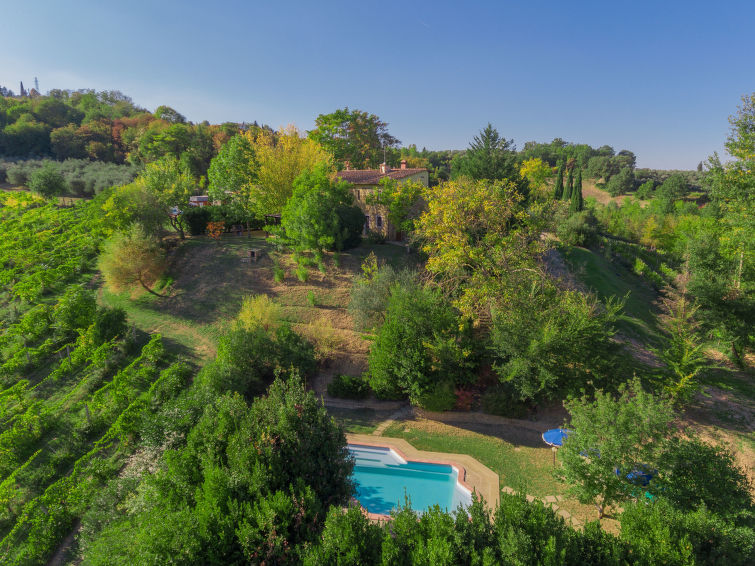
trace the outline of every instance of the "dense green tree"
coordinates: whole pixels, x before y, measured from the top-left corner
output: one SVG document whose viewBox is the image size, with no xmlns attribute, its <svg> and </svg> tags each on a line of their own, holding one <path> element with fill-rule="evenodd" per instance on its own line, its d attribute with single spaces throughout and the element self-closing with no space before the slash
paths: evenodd
<svg viewBox="0 0 755 566">
<path fill-rule="evenodd" d="M 376 115 L 359 110 L 351 110 L 347 107 L 328 114 L 320 114 L 315 121 L 315 129 L 308 132 L 309 138 L 315 141 L 332 154 L 338 168 L 342 168 L 345 161 L 349 161 L 353 168 L 376 168 L 383 160 L 383 153 L 384 149 L 398 146 L 399 141 L 388 133 L 387 124 L 379 119 Z"/>
<path fill-rule="evenodd" d="M 186 123 L 186 118 L 174 109 L 168 106 L 162 105 L 156 108 L 154 114 L 156 118 L 169 122 L 174 123 Z"/>
<path fill-rule="evenodd" d="M 569 211 L 573 213 L 582 211 L 584 208 L 584 203 L 582 189 L 582 173 L 581 169 L 578 169 L 571 194 Z"/>
<path fill-rule="evenodd" d="M 624 362 L 621 350 L 613 339 L 621 305 L 616 303 L 602 304 L 593 297 L 579 292 L 559 290 L 552 284 L 510 291 L 506 305 L 493 310 L 491 334 L 491 349 L 495 356 L 495 369 L 501 380 L 512 384 L 522 399 L 535 401 L 554 400 L 568 393 L 576 393 L 583 388 L 611 387 L 615 382 L 615 374 L 621 369 Z"/>
<path fill-rule="evenodd" d="M 642 501 L 625 503 L 621 519 L 621 538 L 630 545 L 632 554 L 637 564 L 652 564 L 685 565 L 694 564 L 715 566 L 722 564 L 738 566 L 747 566 L 752 563 L 752 557 L 755 552 L 755 531 L 751 528 L 733 524 L 714 514 L 703 506 L 691 511 L 682 511 L 674 507 L 668 500 L 662 498 L 652 503 Z"/>
<path fill-rule="evenodd" d="M 258 179 L 258 165 L 254 148 L 248 136 L 241 135 L 235 135 L 226 143 L 212 160 L 208 173 L 209 186 L 208 191 L 209 196 L 215 201 L 224 203 L 238 209 L 243 217 L 252 217 L 256 211 L 253 188 Z"/>
<path fill-rule="evenodd" d="M 168 156 L 147 165 L 142 173 L 138 178 L 136 182 L 145 188 L 160 204 L 163 213 L 181 238 L 185 239 L 185 224 L 181 213 L 189 206 L 189 199 L 194 192 L 195 182 L 191 174 L 181 162 L 175 158 Z"/>
<path fill-rule="evenodd" d="M 669 436 L 671 422 L 674 416 L 670 403 L 643 390 L 636 378 L 628 386 L 620 386 L 618 398 L 601 391 L 596 391 L 594 400 L 586 396 L 571 399 L 564 403 L 571 417 L 566 427 L 571 431 L 558 453 L 563 465 L 559 475 L 570 485 L 570 490 L 583 503 L 593 503 L 597 508 L 601 519 L 608 507 L 630 498 L 643 496 L 645 488 L 634 484 L 625 476 L 636 470 L 657 470 L 661 457 L 665 439 Z"/>
<path fill-rule="evenodd" d="M 565 201 L 570 201 L 572 195 L 574 187 L 574 167 L 568 168 L 567 182 L 563 193 L 562 194 L 561 199 Z"/>
<path fill-rule="evenodd" d="M 667 445 L 659 461 L 659 470 L 654 493 L 670 502 L 682 512 L 691 512 L 702 506 L 713 513 L 735 523 L 755 526 L 755 506 L 752 495 L 752 485 L 745 471 L 737 465 L 734 454 L 725 447 L 713 445 L 694 437 L 677 439 Z"/>
<path fill-rule="evenodd" d="M 611 196 L 617 196 L 625 194 L 631 191 L 634 186 L 634 175 L 632 170 L 628 167 L 620 170 L 614 175 L 610 179 L 606 185 L 606 189 Z"/>
<path fill-rule="evenodd" d="M 52 163 L 46 162 L 42 167 L 31 174 L 28 182 L 28 186 L 30 190 L 46 198 L 50 198 L 65 195 L 68 191 L 68 185 L 65 179 L 56 166 Z"/>
<path fill-rule="evenodd" d="M 463 384 L 471 378 L 474 365 L 474 354 L 465 326 L 460 324 L 458 315 L 442 295 L 435 290 L 415 285 L 409 288 L 392 286 L 385 320 L 370 351 L 369 362 L 370 384 L 379 396 L 388 397 L 408 396 L 412 403 L 422 405 L 424 396 L 439 387 L 440 383 Z M 451 404 L 453 404 L 453 395 L 451 391 Z"/>
<path fill-rule="evenodd" d="M 324 166 L 319 166 L 312 171 L 306 171 L 295 179 L 293 194 L 282 211 L 281 225 L 286 238 L 296 250 L 321 252 L 325 249 L 333 249 L 340 250 L 350 243 L 360 234 L 364 224 L 363 213 L 361 224 L 352 223 L 344 224 L 345 215 L 338 212 L 353 207 L 353 197 L 346 182 L 332 179 Z"/>
<path fill-rule="evenodd" d="M 520 176 L 517 164 L 516 149 L 513 140 L 508 140 L 500 136 L 499 132 L 489 123 L 473 140 L 465 153 L 456 157 L 452 164 L 452 174 L 454 178 L 463 176 L 476 180 L 501 180 L 506 179 L 516 184 L 519 190 L 526 196 L 527 188 L 527 181 Z"/>
<path fill-rule="evenodd" d="M 364 331 L 377 330 L 385 320 L 391 289 L 395 286 L 410 288 L 415 284 L 416 274 L 406 269 L 396 270 L 388 264 L 378 267 L 376 256 L 372 252 L 362 265 L 363 273 L 354 279 L 348 308 L 353 320 L 356 329 Z"/>
<path fill-rule="evenodd" d="M 563 194 L 564 190 L 564 164 L 560 162 L 558 169 L 556 181 L 554 187 L 554 197 L 556 200 L 560 200 Z"/>
</svg>

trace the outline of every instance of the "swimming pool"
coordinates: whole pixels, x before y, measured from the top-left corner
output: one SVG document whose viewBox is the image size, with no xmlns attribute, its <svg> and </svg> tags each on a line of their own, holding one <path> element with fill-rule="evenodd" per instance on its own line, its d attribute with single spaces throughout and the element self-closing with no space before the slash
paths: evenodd
<svg viewBox="0 0 755 566">
<path fill-rule="evenodd" d="M 409 497 L 413 509 L 420 512 L 425 511 L 435 504 L 450 511 L 456 510 L 460 504 L 464 507 L 471 505 L 471 492 L 459 482 L 459 470 L 452 465 L 415 461 L 406 461 L 393 449 L 385 447 L 349 444 L 348 448 L 355 459 L 355 465 L 352 477 L 356 485 L 356 498 L 369 513 L 386 515 L 400 504 L 404 504 L 405 496 Z"/>
</svg>

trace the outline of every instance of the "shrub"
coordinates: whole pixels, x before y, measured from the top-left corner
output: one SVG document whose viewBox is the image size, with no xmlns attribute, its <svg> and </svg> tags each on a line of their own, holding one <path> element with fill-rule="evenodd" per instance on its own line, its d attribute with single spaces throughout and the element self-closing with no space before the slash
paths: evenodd
<svg viewBox="0 0 755 566">
<path fill-rule="evenodd" d="M 296 266 L 295 272 L 297 279 L 302 282 L 307 282 L 309 275 L 307 267 L 303 265 Z"/>
<path fill-rule="evenodd" d="M 63 195 L 68 192 L 68 185 L 63 175 L 59 172 L 57 167 L 50 162 L 46 162 L 43 166 L 32 173 L 29 177 L 28 182 L 28 186 L 31 191 L 48 198 Z"/>
<path fill-rule="evenodd" d="M 521 400 L 515 388 L 510 383 L 502 383 L 487 389 L 481 398 L 482 408 L 485 413 L 512 418 L 523 418 L 529 413 L 529 406 Z"/>
<path fill-rule="evenodd" d="M 364 238 L 367 244 L 374 245 L 378 245 L 385 244 L 387 238 L 385 234 L 379 231 L 369 230 Z"/>
<path fill-rule="evenodd" d="M 461 411 L 469 411 L 472 409 L 474 402 L 474 392 L 469 390 L 457 388 L 455 391 L 456 400 L 454 408 Z"/>
<path fill-rule="evenodd" d="M 206 228 L 212 217 L 211 207 L 188 207 L 183 213 L 184 219 L 187 225 L 189 233 L 193 236 L 198 236 L 204 233 Z"/>
<path fill-rule="evenodd" d="M 339 374 L 334 377 L 332 381 L 328 384 L 327 391 L 330 396 L 339 398 L 352 399 L 363 399 L 369 396 L 371 391 L 369 384 L 366 379 L 361 377 L 344 375 Z"/>
<path fill-rule="evenodd" d="M 429 411 L 438 412 L 444 412 L 452 409 L 456 403 L 456 397 L 453 382 L 449 381 L 442 381 L 429 388 L 424 392 L 419 395 L 416 399 L 416 404 L 420 407 Z"/>
<path fill-rule="evenodd" d="M 306 325 L 304 332 L 314 344 L 315 352 L 315 358 L 318 362 L 323 363 L 330 359 L 339 350 L 344 348 L 345 344 L 343 338 L 330 322 L 323 318 L 320 318 L 310 324 Z"/>
<path fill-rule="evenodd" d="M 282 283 L 285 278 L 285 270 L 276 262 L 273 266 L 273 278 L 276 283 Z"/>
<path fill-rule="evenodd" d="M 585 210 L 572 214 L 558 224 L 556 232 L 560 240 L 567 245 L 578 246 L 588 246 L 595 242 L 597 235 L 597 221 L 593 214 L 590 210 Z"/>
<path fill-rule="evenodd" d="M 317 306 L 317 302 L 316 297 L 314 292 L 310 290 L 307 294 L 307 302 L 310 307 L 315 307 Z"/>
<path fill-rule="evenodd" d="M 363 274 L 356 278 L 352 287 L 348 310 L 354 321 L 355 328 L 359 330 L 372 330 L 380 327 L 384 322 L 391 290 L 393 286 L 408 288 L 414 283 L 416 276 L 414 272 L 404 269 L 396 271 L 388 264 L 377 269 L 377 261 L 373 253 L 365 262 L 363 266 Z"/>
<path fill-rule="evenodd" d="M 402 393 L 407 394 L 413 403 L 419 403 L 421 397 L 432 390 L 440 380 L 447 380 L 460 385 L 469 380 L 475 363 L 469 336 L 461 329 L 457 313 L 442 295 L 433 289 L 419 286 L 407 289 L 396 286 L 391 290 L 385 324 L 381 328 L 371 349 L 369 357 L 370 384 L 379 396 L 396 397 Z M 450 396 L 454 399 L 452 386 Z"/>
<path fill-rule="evenodd" d="M 280 305 L 274 301 L 268 295 L 260 294 L 244 297 L 242 304 L 237 320 L 240 325 L 247 330 L 253 330 L 256 328 L 261 328 L 267 331 L 275 331 L 282 323 L 282 309 Z"/>
</svg>

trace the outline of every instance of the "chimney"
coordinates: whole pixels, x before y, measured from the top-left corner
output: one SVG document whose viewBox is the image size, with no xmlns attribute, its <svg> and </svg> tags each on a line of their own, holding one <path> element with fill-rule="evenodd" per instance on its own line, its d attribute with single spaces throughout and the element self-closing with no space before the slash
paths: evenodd
<svg viewBox="0 0 755 566">
<path fill-rule="evenodd" d="M 400 168 L 403 170 L 407 168 L 407 163 L 405 159 L 402 159 L 400 163 Z"/>
<path fill-rule="evenodd" d="M 391 169 L 384 161 L 381 165 L 380 163 L 380 170 L 381 174 L 386 174 L 390 172 L 392 170 Z"/>
</svg>

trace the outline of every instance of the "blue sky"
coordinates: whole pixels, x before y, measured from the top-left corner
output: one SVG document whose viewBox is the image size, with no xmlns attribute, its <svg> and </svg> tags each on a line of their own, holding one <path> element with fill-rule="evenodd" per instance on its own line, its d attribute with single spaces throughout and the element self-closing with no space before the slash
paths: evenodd
<svg viewBox="0 0 755 566">
<path fill-rule="evenodd" d="M 0 0 L 0 83 L 17 91 L 20 79 L 29 88 L 37 75 L 42 92 L 52 88 L 119 89 L 150 110 L 163 103 L 172 106 L 194 121 L 255 121 L 276 127 L 292 123 L 303 129 L 312 128 L 316 116 L 346 106 L 378 114 L 402 142 L 432 149 L 463 148 L 488 121 L 520 147 L 528 140 L 549 141 L 555 137 L 596 146 L 606 144 L 635 151 L 641 167 L 693 168 L 714 151 L 721 151 L 728 129 L 727 117 L 735 111 L 742 95 L 755 90 L 755 2 L 638 1 L 632 2 L 545 1 L 451 2 L 179 1 L 127 2 L 38 0 L 32 3 Z"/>
</svg>

